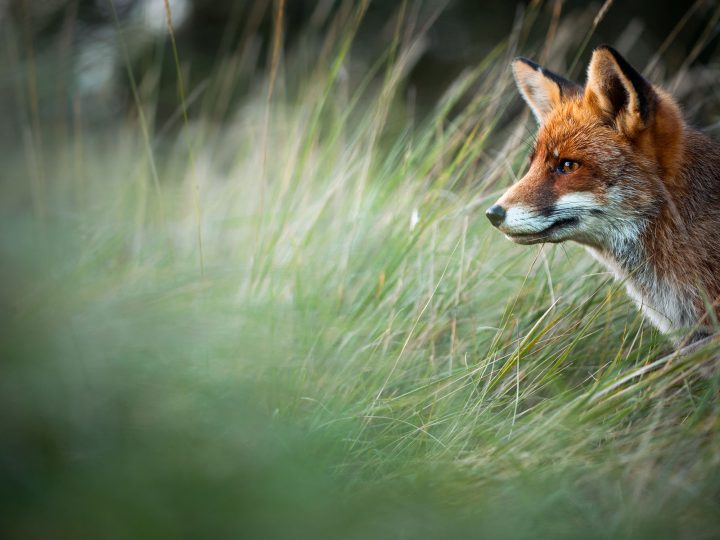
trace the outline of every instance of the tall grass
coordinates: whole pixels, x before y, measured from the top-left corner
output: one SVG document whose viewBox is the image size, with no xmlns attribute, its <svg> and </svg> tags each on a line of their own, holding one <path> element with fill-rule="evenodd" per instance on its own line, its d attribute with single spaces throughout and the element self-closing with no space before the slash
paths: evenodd
<svg viewBox="0 0 720 540">
<path fill-rule="evenodd" d="M 10 537 L 256 536 L 264 538 L 373 537 L 608 538 L 709 538 L 717 536 L 719 472 L 717 344 L 684 356 L 656 360 L 670 345 L 643 322 L 621 288 L 577 246 L 516 247 L 488 227 L 482 211 L 525 167 L 527 115 L 518 112 L 507 65 L 525 35 L 524 22 L 479 65 L 461 76 L 427 118 L 403 110 L 404 79 L 423 46 L 424 35 L 408 33 L 400 21 L 391 47 L 360 80 L 350 79 L 353 36 L 365 5 L 339 14 L 315 67 L 300 77 L 274 53 L 269 78 L 223 128 L 205 120 L 214 101 L 170 138 L 153 124 L 154 94 L 138 80 L 135 115 L 103 134 L 76 129 L 73 137 L 43 143 L 29 126 L 22 153 L 5 149 L 0 241 L 3 306 L 0 321 L 3 531 Z M 47 178 L 41 202 L 31 183 L 28 162 L 41 161 Z M 238 71 L 220 69 L 206 92 L 220 96 Z"/>
</svg>

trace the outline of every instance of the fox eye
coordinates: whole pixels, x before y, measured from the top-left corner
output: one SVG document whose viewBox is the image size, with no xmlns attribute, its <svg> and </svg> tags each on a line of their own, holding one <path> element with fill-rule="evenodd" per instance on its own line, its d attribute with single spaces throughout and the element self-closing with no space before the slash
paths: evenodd
<svg viewBox="0 0 720 540">
<path fill-rule="evenodd" d="M 557 173 L 564 174 L 569 174 L 575 171 L 579 168 L 580 164 L 577 162 L 570 160 L 562 159 L 555 169 Z"/>
</svg>

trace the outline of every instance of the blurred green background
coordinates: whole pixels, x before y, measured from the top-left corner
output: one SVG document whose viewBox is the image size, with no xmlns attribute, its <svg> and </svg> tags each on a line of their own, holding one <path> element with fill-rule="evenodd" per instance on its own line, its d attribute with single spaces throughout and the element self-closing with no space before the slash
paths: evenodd
<svg viewBox="0 0 720 540">
<path fill-rule="evenodd" d="M 576 245 L 525 247 L 510 244 L 487 226 L 482 210 L 524 170 L 534 125 L 514 89 L 508 65 L 520 53 L 581 81 L 593 45 L 611 42 L 652 80 L 674 91 L 693 124 L 720 133 L 720 4 L 716 2 L 408 2 L 141 0 L 0 1 L 0 162 L 0 531 L 4 538 L 148 538 L 169 537 L 330 538 L 716 538 L 720 529 L 720 483 L 717 344 L 666 362 L 672 344 L 643 322 L 620 286 Z"/>
</svg>

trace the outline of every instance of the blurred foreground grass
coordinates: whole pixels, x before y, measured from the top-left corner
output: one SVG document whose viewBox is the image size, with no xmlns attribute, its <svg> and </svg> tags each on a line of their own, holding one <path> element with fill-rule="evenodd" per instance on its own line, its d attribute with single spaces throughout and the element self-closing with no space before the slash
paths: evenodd
<svg viewBox="0 0 720 540">
<path fill-rule="evenodd" d="M 42 139 L 28 127 L 20 145 L 4 147 L 0 235 L 0 358 L 0 490 L 4 538 L 211 536 L 274 538 L 679 538 L 715 538 L 719 530 L 718 376 L 712 368 L 717 347 L 657 365 L 652 360 L 669 345 L 643 324 L 621 289 L 576 246 L 525 248 L 512 245 L 486 225 L 482 210 L 524 163 L 525 117 L 506 118 L 513 93 L 506 60 L 513 55 L 513 36 L 455 84 L 430 118 L 419 123 L 396 97 L 424 38 L 398 39 L 364 83 L 350 88 L 345 71 L 357 19 L 351 14 L 324 46 L 325 54 L 292 92 L 269 100 L 266 86 L 223 128 L 194 120 L 176 136 L 153 136 L 152 99 L 137 95 L 141 114 L 102 132 L 75 130 L 71 137 Z"/>
</svg>

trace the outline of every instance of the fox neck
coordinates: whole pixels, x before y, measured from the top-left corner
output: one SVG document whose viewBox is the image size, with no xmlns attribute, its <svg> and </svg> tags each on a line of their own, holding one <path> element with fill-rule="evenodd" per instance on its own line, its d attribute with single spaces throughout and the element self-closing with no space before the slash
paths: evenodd
<svg viewBox="0 0 720 540">
<path fill-rule="evenodd" d="M 612 271 L 617 279 L 623 281 L 629 294 L 651 322 L 664 333 L 692 326 L 698 322 L 703 299 L 698 294 L 695 271 L 698 246 L 704 240 L 689 226 L 694 212 L 700 212 L 701 202 L 695 199 L 698 187 L 693 184 L 695 178 L 702 177 L 702 171 L 694 170 L 703 160 L 697 156 L 686 156 L 688 165 L 682 173 L 670 178 L 658 178 L 651 184 L 657 187 L 652 205 L 611 231 L 606 231 L 601 241 L 586 246 L 592 255 Z"/>
<path fill-rule="evenodd" d="M 633 283 L 639 291 L 650 291 L 655 273 L 648 263 L 645 246 L 642 240 L 642 234 L 650 224 L 646 222 L 641 224 L 634 224 L 630 230 L 616 231 L 607 235 L 602 244 L 594 243 L 585 243 L 586 249 L 598 260 L 611 270 L 617 279 L 629 283 Z"/>
<path fill-rule="evenodd" d="M 693 325 L 697 319 L 696 298 L 693 290 L 667 273 L 657 264 L 652 256 L 655 248 L 648 246 L 645 240 L 655 224 L 647 222 L 638 232 L 637 236 L 627 235 L 618 236 L 602 248 L 587 246 L 588 250 L 593 256 L 614 273 L 616 279 L 623 282 L 628 294 L 651 323 L 663 333 Z"/>
</svg>

